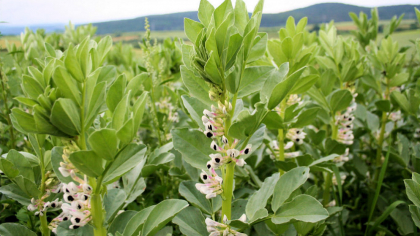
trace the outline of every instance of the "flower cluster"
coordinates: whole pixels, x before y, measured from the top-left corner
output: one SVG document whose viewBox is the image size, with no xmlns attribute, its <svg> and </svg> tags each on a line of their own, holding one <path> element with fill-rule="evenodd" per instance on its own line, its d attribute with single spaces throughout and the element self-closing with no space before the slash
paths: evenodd
<svg viewBox="0 0 420 236">
<path fill-rule="evenodd" d="M 216 173 L 214 169 L 210 169 L 211 174 L 210 175 L 206 172 L 203 170 L 200 176 L 204 184 L 197 183 L 195 186 L 202 194 L 205 194 L 207 199 L 209 199 L 217 196 L 217 194 L 221 194 L 223 191 L 222 187 L 223 179 Z"/>
<path fill-rule="evenodd" d="M 45 202 L 44 200 L 50 196 L 50 192 L 48 190 L 47 193 L 39 199 L 35 200 L 37 199 L 32 198 L 31 200 L 31 204 L 28 205 L 27 209 L 30 211 L 36 211 L 34 215 L 38 215 L 42 216 L 47 212 L 48 208 L 58 208 L 62 206 L 62 202 L 58 200 L 58 198 L 51 202 Z"/>
<path fill-rule="evenodd" d="M 333 162 L 338 163 L 347 162 L 349 159 L 349 148 L 346 148 L 345 152 L 341 155 L 338 156 L 334 158 Z"/>
<path fill-rule="evenodd" d="M 277 158 L 275 157 L 279 155 L 279 148 L 278 143 L 277 141 L 273 141 L 271 147 L 271 149 L 267 149 L 268 154 L 269 154 L 271 159 L 275 160 Z M 300 155 L 300 152 L 298 151 L 294 151 L 296 152 L 284 152 L 284 157 L 287 158 L 292 158 L 296 157 Z M 295 142 L 289 141 L 284 146 L 284 151 L 288 150 L 293 147 L 294 143 Z"/>
<path fill-rule="evenodd" d="M 246 236 L 246 234 L 242 233 L 240 233 L 232 229 L 228 224 L 228 220 L 226 216 L 226 214 L 223 218 L 223 223 L 220 223 L 213 220 L 209 218 L 206 218 L 205 222 L 207 227 L 207 231 L 211 234 L 208 236 Z M 246 220 L 246 216 L 244 213 L 239 219 L 240 221 L 245 222 Z"/>
<path fill-rule="evenodd" d="M 279 106 L 275 108 L 275 109 L 279 115 L 280 113 L 280 115 L 285 112 L 286 108 L 294 105 L 298 103 L 301 104 L 302 102 L 300 97 L 296 94 L 291 94 L 287 99 L 285 106 L 286 107 L 283 107 Z"/>
<path fill-rule="evenodd" d="M 70 162 L 69 158 L 70 154 L 76 151 L 79 151 L 79 149 L 77 145 L 73 142 L 69 142 L 63 149 L 63 153 L 62 158 L 63 158 L 63 162 L 60 162 L 60 167 L 58 168 L 60 172 L 64 177 L 68 177 L 72 171 L 74 172 L 78 172 L 78 171 L 74 165 Z"/>
<path fill-rule="evenodd" d="M 178 123 L 179 122 L 179 118 L 177 110 L 175 106 L 173 106 L 171 102 L 171 98 L 170 97 L 168 98 L 161 98 L 160 101 L 155 103 L 155 105 L 159 108 L 160 112 L 162 112 L 166 114 L 168 114 L 168 120 L 174 123 Z"/>
<path fill-rule="evenodd" d="M 83 179 L 79 178 L 74 171 L 71 171 L 70 175 L 72 179 L 80 184 L 78 185 L 73 182 L 66 184 L 62 183 L 63 198 L 66 203 L 61 204 L 62 213 L 51 221 L 49 228 L 56 234 L 57 225 L 63 221 L 70 220 L 72 224 L 68 227 L 71 229 L 76 229 L 85 225 L 91 220 L 90 203 L 90 196 L 92 192 L 92 187 L 88 184 L 86 174 Z"/>
<path fill-rule="evenodd" d="M 217 108 L 213 104 L 211 107 L 211 111 L 210 111 L 206 109 L 203 111 L 204 116 L 202 117 L 202 121 L 206 129 L 204 133 L 208 138 L 221 137 L 224 135 L 224 125 L 223 118 L 225 118 L 228 114 L 228 112 L 232 109 L 232 105 L 230 103 L 226 104 L 227 106 L 223 105 L 220 101 Z"/>
<path fill-rule="evenodd" d="M 299 144 L 303 144 L 303 141 L 306 136 L 306 133 L 302 131 L 304 130 L 302 129 L 294 128 L 290 128 L 292 129 L 289 129 L 286 135 L 286 139 L 287 138 L 291 140 L 295 143 L 301 145 Z"/>
<path fill-rule="evenodd" d="M 217 144 L 216 141 L 212 141 L 212 142 L 210 146 L 213 150 L 219 152 L 216 154 L 210 154 L 211 161 L 207 162 L 206 166 L 208 169 L 212 169 L 212 168 L 216 169 L 225 164 L 227 164 L 231 162 L 231 161 L 235 161 L 237 165 L 242 167 L 242 166 L 247 163 L 242 159 L 238 158 L 242 155 L 246 155 L 250 153 L 251 151 L 252 145 L 248 144 L 244 149 L 240 151 L 236 149 L 235 148 L 238 143 L 238 140 L 234 140 L 234 141 L 231 146 L 230 144 L 229 146 L 228 139 L 224 136 L 223 135 L 222 140 L 223 145 L 222 147 Z"/>
<path fill-rule="evenodd" d="M 391 112 L 389 115 L 389 119 L 394 122 L 396 122 L 402 119 L 402 116 L 401 111 L 396 111 L 398 112 Z"/>
<path fill-rule="evenodd" d="M 353 144 L 354 137 L 352 129 L 353 129 L 353 122 L 355 118 L 354 117 L 353 112 L 354 112 L 356 108 L 356 104 L 354 102 L 350 107 L 349 106 L 344 114 L 337 113 L 339 114 L 336 117 L 336 123 L 338 126 L 338 130 L 337 141 L 344 144 L 349 145 Z"/>
</svg>

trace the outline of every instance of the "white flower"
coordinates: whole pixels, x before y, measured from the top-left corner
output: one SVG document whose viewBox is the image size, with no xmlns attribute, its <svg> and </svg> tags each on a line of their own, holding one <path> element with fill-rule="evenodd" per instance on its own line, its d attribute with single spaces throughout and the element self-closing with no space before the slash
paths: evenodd
<svg viewBox="0 0 420 236">
<path fill-rule="evenodd" d="M 217 175 L 217 174 L 214 169 L 211 169 L 211 174 L 207 174 L 207 172 L 203 171 L 200 175 L 201 178 L 204 183 L 204 184 L 197 183 L 195 186 L 202 194 L 205 194 L 207 199 L 209 199 L 217 196 L 217 194 L 221 194 L 223 192 L 222 185 L 223 179 Z"/>
<path fill-rule="evenodd" d="M 304 139 L 307 133 L 303 132 L 303 129 L 291 128 L 293 129 L 289 129 L 286 135 L 287 138 L 291 140 L 295 143 L 298 144 L 302 144 Z"/>
</svg>

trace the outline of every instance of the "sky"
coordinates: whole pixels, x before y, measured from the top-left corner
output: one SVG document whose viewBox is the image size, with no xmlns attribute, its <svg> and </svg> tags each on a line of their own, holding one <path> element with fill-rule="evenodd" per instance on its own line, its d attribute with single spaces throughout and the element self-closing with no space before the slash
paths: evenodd
<svg viewBox="0 0 420 236">
<path fill-rule="evenodd" d="M 190 11 L 197 11 L 200 0 L 0 0 L 0 21 L 6 21 L 8 26 L 27 26 L 43 24 L 66 24 L 70 21 L 75 24 L 89 23 L 133 18 L 150 15 Z M 292 1 L 276 0 L 265 0 L 263 13 L 277 13 L 304 7 L 323 2 L 338 2 L 369 7 L 404 4 L 419 4 L 419 0 L 296 0 Z M 251 13 L 258 0 L 244 0 Z M 216 7 L 224 1 L 222 0 L 208 0 Z M 236 1 L 232 0 L 233 4 Z"/>
</svg>

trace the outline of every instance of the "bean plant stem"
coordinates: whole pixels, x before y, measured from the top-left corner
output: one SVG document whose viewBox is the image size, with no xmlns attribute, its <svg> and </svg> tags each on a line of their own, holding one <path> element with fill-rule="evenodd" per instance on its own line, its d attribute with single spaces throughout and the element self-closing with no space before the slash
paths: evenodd
<svg viewBox="0 0 420 236">
<path fill-rule="evenodd" d="M 153 121 L 157 135 L 159 144 L 161 146 L 163 145 L 161 136 L 159 128 L 160 126 L 159 122 L 158 117 L 156 106 L 156 103 L 154 97 L 154 89 L 153 80 L 152 83 L 150 96 L 152 104 L 152 107 L 154 115 Z"/>
<path fill-rule="evenodd" d="M 37 143 L 38 143 L 39 153 L 40 154 L 39 159 L 40 166 L 41 172 L 41 184 L 40 193 L 38 199 L 40 199 L 44 196 L 45 192 L 45 187 L 46 177 L 45 173 L 44 156 L 43 150 L 38 139 L 38 135 L 35 134 L 35 138 Z M 48 227 L 46 212 L 42 215 L 40 215 L 40 223 L 41 221 L 40 229 L 43 236 L 48 236 L 50 235 L 50 231 Z"/>
<path fill-rule="evenodd" d="M 236 163 L 236 162 L 232 161 L 226 165 L 223 182 L 223 195 L 224 197 L 222 203 L 222 220 L 225 214 L 229 221 L 230 219 L 231 221 L 231 206 L 233 193 L 234 175 L 234 171 Z M 233 95 L 232 104 L 232 110 L 230 110 L 226 119 L 225 120 L 225 128 L 224 126 L 225 135 L 228 139 L 230 144 L 234 143 L 233 142 L 233 138 L 229 136 L 227 132 L 228 132 L 231 125 L 231 121 L 235 110 L 236 105 L 237 93 Z M 223 99 L 222 102 L 224 101 Z"/>
<path fill-rule="evenodd" d="M 382 164 L 382 150 L 384 141 L 385 131 L 386 125 L 388 118 L 387 112 L 384 111 L 382 112 L 381 127 L 378 140 L 378 146 L 376 154 L 376 167 L 375 172 L 373 185 L 375 186 L 378 180 L 380 171 L 380 168 Z M 389 91 L 390 93 L 389 86 L 389 80 L 390 79 L 386 78 L 386 89 L 384 99 L 388 100 L 389 98 Z"/>
<path fill-rule="evenodd" d="M 330 190 L 332 183 L 332 173 L 328 172 L 324 177 L 325 182 L 324 183 L 323 201 L 323 205 L 326 206 L 329 204 L 330 200 Z M 337 127 L 335 116 L 337 114 L 333 114 L 332 117 L 332 124 L 331 122 L 332 131 L 331 138 L 334 140 L 336 140 L 338 135 L 338 125 Z"/>
<path fill-rule="evenodd" d="M 226 165 L 226 172 L 224 181 L 223 186 L 224 198 L 222 204 L 222 219 L 225 214 L 229 221 L 230 219 L 231 221 L 231 207 L 233 192 L 234 172 L 235 164 L 236 164 L 233 160 L 232 162 Z"/>
<path fill-rule="evenodd" d="M 95 191 L 91 196 L 91 212 L 93 221 L 94 229 L 94 235 L 97 236 L 106 236 L 107 234 L 106 229 L 103 224 L 103 220 L 102 201 L 100 191 Z M 100 186 L 97 186 L 97 189 L 100 189 Z"/>
<path fill-rule="evenodd" d="M 285 160 L 284 151 L 284 129 L 279 129 L 278 132 L 278 139 L 279 155 L 277 158 L 278 161 L 283 161 Z M 284 98 L 283 100 L 280 104 L 280 115 L 283 120 L 284 118 L 284 117 L 286 106 L 286 101 Z M 280 167 L 279 170 L 280 175 L 284 174 L 284 172 Z"/>
</svg>

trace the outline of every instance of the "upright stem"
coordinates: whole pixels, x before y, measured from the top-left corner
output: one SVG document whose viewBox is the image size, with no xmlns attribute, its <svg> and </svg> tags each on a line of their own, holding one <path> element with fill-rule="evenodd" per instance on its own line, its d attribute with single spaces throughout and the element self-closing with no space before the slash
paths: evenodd
<svg viewBox="0 0 420 236">
<path fill-rule="evenodd" d="M 236 163 L 236 162 L 232 161 L 226 165 L 223 182 L 223 195 L 224 197 L 222 203 L 222 220 L 225 214 L 229 220 L 231 220 L 231 206 L 233 193 L 234 175 L 234 171 Z M 234 94 L 232 102 L 232 109 L 225 120 L 225 128 L 224 126 L 225 135 L 229 141 L 230 144 L 232 144 L 233 140 L 228 134 L 229 129 L 231 125 L 231 121 L 233 116 L 236 105 L 237 94 Z M 222 101 L 226 101 L 226 98 L 223 98 Z"/>
<path fill-rule="evenodd" d="M 330 200 L 330 190 L 332 183 L 332 173 L 328 172 L 325 176 L 324 174 L 324 184 L 323 201 L 323 205 L 326 206 L 329 204 Z M 332 122 L 331 124 L 332 128 L 332 132 L 331 137 L 333 140 L 336 140 L 338 135 L 338 127 L 336 123 L 335 116 L 337 114 L 332 114 Z"/>
<path fill-rule="evenodd" d="M 278 132 L 278 141 L 279 151 L 279 155 L 277 159 L 280 161 L 284 161 L 285 160 L 284 151 L 284 133 L 283 129 L 279 129 Z M 280 167 L 279 170 L 280 175 L 284 174 L 284 172 Z"/>
<path fill-rule="evenodd" d="M 94 235 L 97 236 L 105 236 L 107 235 L 107 231 L 103 223 L 104 219 L 103 218 L 102 202 L 101 195 L 100 193 L 95 193 L 98 191 L 95 191 L 91 196 L 91 212 L 93 221 L 94 229 Z M 100 188 L 99 186 L 98 189 Z"/>
<path fill-rule="evenodd" d="M 155 127 L 155 131 L 156 129 L 159 145 L 161 146 L 163 145 L 161 136 L 159 128 L 160 126 L 157 114 L 156 103 L 154 97 L 154 87 L 153 82 L 152 80 L 151 91 L 150 96 L 152 104 L 152 109 L 154 114 L 153 123 Z"/>
<path fill-rule="evenodd" d="M 276 160 L 283 161 L 285 160 L 284 151 L 284 139 L 285 139 L 284 135 L 284 131 L 283 129 L 279 129 L 278 132 L 278 141 L 279 151 L 279 155 Z M 280 104 L 280 115 L 283 120 L 284 118 L 284 117 L 286 106 L 286 99 L 285 100 L 284 98 Z M 280 175 L 284 174 L 284 172 L 280 167 L 279 170 Z"/>
<path fill-rule="evenodd" d="M 36 140 L 38 144 L 39 152 L 40 155 L 39 160 L 41 171 L 41 186 L 40 193 L 38 199 L 40 199 L 44 196 L 45 192 L 45 184 L 46 180 L 45 171 L 44 155 L 43 150 L 38 139 L 38 137 L 39 136 L 35 135 Z M 40 215 L 40 220 L 41 222 L 40 229 L 43 236 L 48 236 L 50 235 L 50 231 L 48 227 L 48 223 L 46 214 L 48 213 L 46 212 L 42 215 Z"/>
<path fill-rule="evenodd" d="M 234 169 L 236 163 L 233 160 L 232 162 L 226 165 L 226 171 L 224 180 L 223 187 L 224 198 L 222 204 L 222 220 L 225 214 L 229 220 L 231 220 L 231 207 L 233 192 Z"/>
<path fill-rule="evenodd" d="M 375 185 L 378 180 L 380 171 L 380 167 L 382 164 L 382 151 L 384 140 L 385 131 L 386 125 L 388 118 L 387 112 L 384 111 L 382 112 L 381 127 L 378 140 L 378 146 L 376 154 L 376 166 L 373 185 Z M 389 80 L 390 79 L 386 78 L 386 89 L 384 97 L 384 99 L 388 100 L 390 91 L 389 88 Z"/>
<path fill-rule="evenodd" d="M 379 135 L 377 152 L 376 155 L 376 167 L 374 179 L 374 182 L 377 182 L 379 175 L 380 169 L 381 164 L 382 166 L 382 150 L 384 139 L 385 130 L 386 126 L 387 118 L 388 120 L 387 112 L 382 112 L 381 127 Z"/>
</svg>

